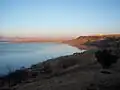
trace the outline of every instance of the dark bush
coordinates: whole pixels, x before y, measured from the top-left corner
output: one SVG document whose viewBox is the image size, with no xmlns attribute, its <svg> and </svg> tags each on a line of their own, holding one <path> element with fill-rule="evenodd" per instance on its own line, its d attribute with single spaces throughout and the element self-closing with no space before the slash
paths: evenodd
<svg viewBox="0 0 120 90">
<path fill-rule="evenodd" d="M 116 55 L 111 54 L 111 51 L 109 50 L 100 50 L 95 53 L 95 57 L 96 57 L 98 62 L 102 65 L 103 68 L 109 68 L 112 64 L 117 62 L 118 56 Z"/>
<path fill-rule="evenodd" d="M 9 86 L 15 85 L 22 82 L 23 81 L 24 81 L 28 79 L 28 71 L 26 70 L 17 70 L 13 72 L 12 72 L 5 76 L 4 77 L 4 82 L 8 82 L 9 84 Z"/>
</svg>

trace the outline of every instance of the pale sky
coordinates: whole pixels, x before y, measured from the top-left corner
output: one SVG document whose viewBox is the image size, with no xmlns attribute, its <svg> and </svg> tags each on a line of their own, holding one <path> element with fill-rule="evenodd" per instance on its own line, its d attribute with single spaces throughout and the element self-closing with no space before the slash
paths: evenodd
<svg viewBox="0 0 120 90">
<path fill-rule="evenodd" d="M 0 0 L 0 35 L 7 36 L 46 36 L 50 37 L 57 36 L 66 36 L 66 35 L 70 36 L 74 36 L 85 35 L 101 33 L 105 34 L 114 33 L 120 33 L 120 0 Z"/>
</svg>

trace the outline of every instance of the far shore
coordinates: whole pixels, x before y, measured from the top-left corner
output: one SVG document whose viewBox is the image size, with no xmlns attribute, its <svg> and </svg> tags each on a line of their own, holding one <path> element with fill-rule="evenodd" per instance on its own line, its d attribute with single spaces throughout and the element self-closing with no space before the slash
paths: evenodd
<svg viewBox="0 0 120 90">
<path fill-rule="evenodd" d="M 96 49 L 98 48 L 94 46 L 90 46 L 81 44 L 74 44 L 64 43 L 62 44 L 67 44 L 71 46 L 75 47 L 81 50 L 87 50 Z"/>
</svg>

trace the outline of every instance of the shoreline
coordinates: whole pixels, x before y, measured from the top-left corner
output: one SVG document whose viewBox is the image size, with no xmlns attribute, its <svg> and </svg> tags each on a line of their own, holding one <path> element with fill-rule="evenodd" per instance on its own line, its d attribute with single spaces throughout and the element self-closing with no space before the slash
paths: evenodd
<svg viewBox="0 0 120 90">
<path fill-rule="evenodd" d="M 57 43 L 62 44 L 66 45 L 65 44 L 70 46 L 74 48 L 77 48 L 81 51 L 79 52 L 75 51 L 77 52 L 72 52 L 72 53 L 68 55 L 64 55 L 60 56 L 62 55 L 52 58 L 50 58 L 46 59 L 41 62 L 41 61 L 34 64 L 32 64 L 28 67 L 24 66 L 22 66 L 26 68 L 26 69 L 31 67 L 33 65 L 37 65 L 37 64 L 45 62 L 51 60 L 51 59 L 54 60 L 57 58 L 69 56 L 73 55 L 74 53 L 78 53 L 83 54 L 81 53 L 85 52 L 89 50 L 87 48 L 89 47 L 85 47 L 85 48 L 81 45 L 80 47 L 71 45 L 69 44 L 58 42 Z M 8 73 L 4 74 L 0 74 L 0 76 L 3 76 L 7 74 Z M 17 70 L 21 68 L 21 67 L 17 69 L 14 70 Z M 45 42 L 48 43 L 50 42 Z M 33 41 L 32 43 L 34 43 Z M 85 46 L 85 45 L 84 44 L 84 46 Z"/>
<path fill-rule="evenodd" d="M 74 44 L 64 43 L 63 44 L 71 45 L 69 46 L 75 47 L 81 50 L 88 50 L 86 51 L 93 49 L 98 49 L 98 47 L 85 45 L 81 44 L 77 45 L 78 44 Z"/>
<path fill-rule="evenodd" d="M 93 52 L 89 52 L 89 50 L 91 50 L 95 49 L 95 48 L 87 46 L 88 45 L 73 45 L 65 43 L 60 43 L 62 44 L 66 44 L 77 48 L 81 50 L 81 51 L 84 50 L 86 51 L 82 52 L 73 52 L 73 54 L 69 55 L 60 56 L 55 58 L 49 59 L 46 60 L 40 63 L 41 62 L 39 62 L 35 64 L 31 64 L 30 68 L 27 68 L 19 69 L 13 72 L 10 73 L 12 74 L 5 75 L 5 77 L 3 76 L 6 80 L 6 77 L 9 77 L 13 78 L 13 81 L 11 81 L 14 85 L 14 79 L 15 80 L 17 79 L 13 77 L 10 75 L 15 75 L 19 77 L 21 77 L 20 75 L 25 74 L 25 76 L 23 76 L 23 81 L 25 78 L 25 81 L 23 82 L 34 83 L 34 78 L 35 80 L 38 76 L 39 78 L 38 82 L 40 80 L 51 80 L 51 79 L 56 77 L 56 75 L 62 78 L 61 76 L 63 75 L 63 76 L 67 74 L 72 74 L 74 72 L 78 72 L 80 68 L 83 68 L 87 66 L 92 65 L 95 61 L 93 53 L 94 51 Z M 20 85 L 19 83 L 15 83 L 16 84 Z M 19 75 L 16 75 L 18 74 L 19 72 Z M 7 83 L 7 82 L 8 81 L 4 82 Z"/>
</svg>

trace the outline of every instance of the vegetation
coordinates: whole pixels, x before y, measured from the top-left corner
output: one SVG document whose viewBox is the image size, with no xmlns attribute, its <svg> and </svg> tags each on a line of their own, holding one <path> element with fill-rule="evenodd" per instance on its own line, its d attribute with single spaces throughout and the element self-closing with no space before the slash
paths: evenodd
<svg viewBox="0 0 120 90">
<path fill-rule="evenodd" d="M 96 57 L 98 62 L 102 65 L 103 68 L 110 68 L 111 65 L 117 62 L 117 61 L 120 56 L 120 48 L 119 50 L 120 46 L 120 38 L 112 37 L 108 37 L 105 39 L 106 43 L 104 41 L 104 45 L 108 45 L 106 46 L 108 47 L 104 48 L 101 49 L 95 53 L 95 57 Z"/>
<path fill-rule="evenodd" d="M 2 76 L 0 80 L 1 80 L 1 85 L 8 84 L 9 86 L 10 87 L 15 85 L 19 83 L 21 83 L 26 80 L 28 79 L 29 75 L 29 71 L 26 69 L 19 69 L 21 70 L 17 70 L 13 72 L 10 72 L 8 75 Z"/>
<path fill-rule="evenodd" d="M 112 55 L 110 50 L 104 50 L 100 51 L 100 50 L 95 53 L 95 57 L 96 57 L 98 62 L 102 65 L 103 68 L 108 68 L 113 64 L 117 62 L 118 58 L 118 56 L 116 55 Z"/>
</svg>

